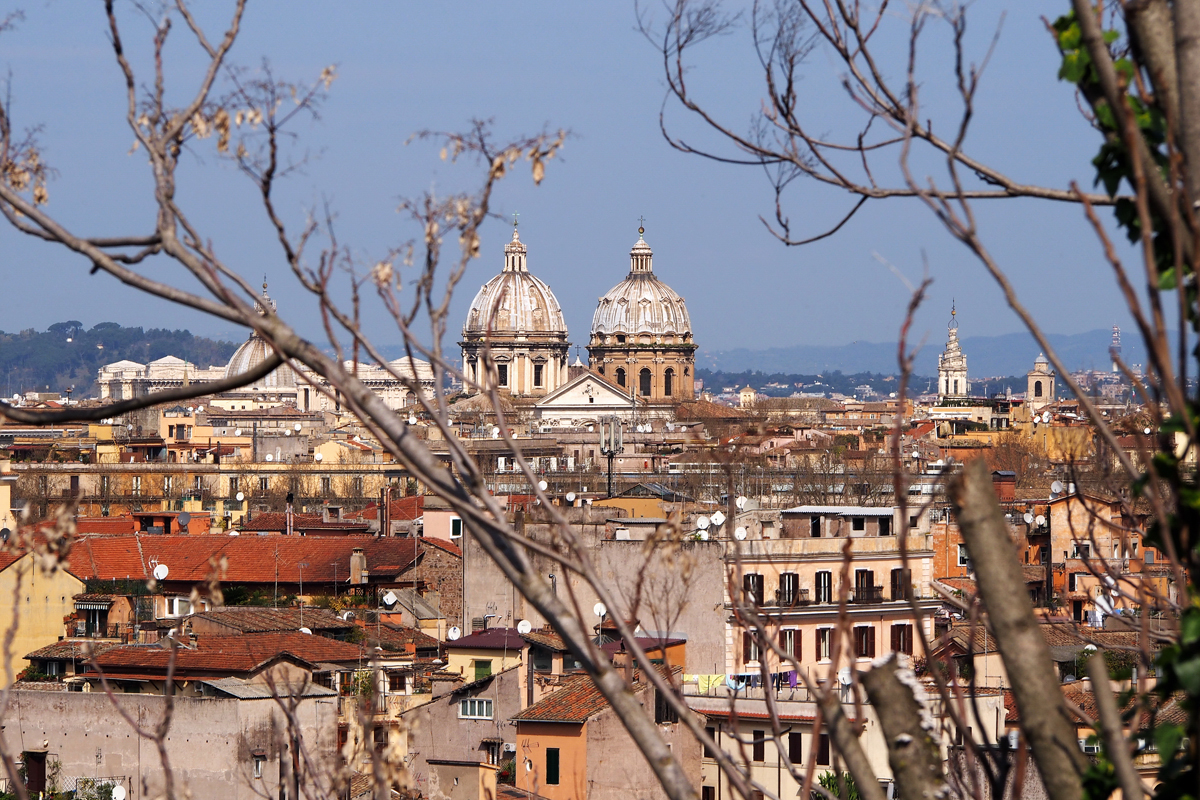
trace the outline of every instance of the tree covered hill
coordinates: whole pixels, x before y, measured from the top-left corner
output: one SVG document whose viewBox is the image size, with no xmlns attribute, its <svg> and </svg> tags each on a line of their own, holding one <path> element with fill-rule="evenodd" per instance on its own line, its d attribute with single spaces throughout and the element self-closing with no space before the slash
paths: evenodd
<svg viewBox="0 0 1200 800">
<path fill-rule="evenodd" d="M 195 336 L 186 330 L 146 329 L 139 327 L 123 327 L 116 323 L 102 322 L 88 329 L 81 322 L 72 320 L 50 325 L 46 331 L 25 330 L 18 333 L 0 332 L 0 383 L 6 396 L 27 391 L 65 391 L 74 386 L 74 398 L 92 395 L 98 369 L 105 364 L 125 359 L 142 363 L 173 355 L 203 367 L 226 364 L 239 344 Z"/>
</svg>

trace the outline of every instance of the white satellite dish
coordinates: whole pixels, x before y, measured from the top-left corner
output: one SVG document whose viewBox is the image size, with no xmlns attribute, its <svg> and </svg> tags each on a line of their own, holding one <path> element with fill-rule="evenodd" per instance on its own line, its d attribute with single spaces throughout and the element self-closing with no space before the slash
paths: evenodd
<svg viewBox="0 0 1200 800">
<path fill-rule="evenodd" d="M 538 486 L 539 490 L 545 492 L 548 488 L 548 483 L 544 480 L 538 482 Z"/>
<path fill-rule="evenodd" d="M 239 502 L 243 502 L 245 498 L 245 497 L 244 493 L 239 491 L 236 496 L 236 500 Z"/>
<path fill-rule="evenodd" d="M 291 436 L 292 434 L 292 430 L 290 429 L 286 429 L 285 432 L 285 436 Z"/>
<path fill-rule="evenodd" d="M 740 496 L 736 498 L 735 503 L 736 507 L 740 510 L 744 510 L 748 499 L 744 496 Z"/>
<path fill-rule="evenodd" d="M 837 676 L 839 684 L 844 686 L 851 684 L 851 673 L 849 667 L 843 667 L 838 672 Z"/>
<path fill-rule="evenodd" d="M 461 630 L 456 626 L 452 626 L 447 633 L 447 639 L 451 641 L 455 641 L 459 639 L 461 635 Z"/>
<path fill-rule="evenodd" d="M 120 785 L 112 786 L 111 795 L 112 800 L 126 800 L 126 791 L 124 787 Z"/>
<path fill-rule="evenodd" d="M 740 541 L 746 539 L 747 533 L 746 528 L 740 526 L 735 529 L 734 534 L 735 538 Z"/>
<path fill-rule="evenodd" d="M 272 462 L 274 459 L 272 454 L 267 454 L 264 459 L 268 462 Z"/>
<path fill-rule="evenodd" d="M 1042 415 L 1042 423 L 1049 423 L 1051 418 L 1050 411 L 1044 411 Z"/>
<path fill-rule="evenodd" d="M 228 533 L 229 536 L 240 536 L 240 532 L 233 530 Z"/>
<path fill-rule="evenodd" d="M 1051 491 L 1056 494 L 1062 494 L 1064 487 L 1061 481 L 1055 480 L 1051 486 Z"/>
<path fill-rule="evenodd" d="M 168 565 L 159 563 L 154 569 L 153 574 L 154 578 L 159 581 L 165 580 L 169 573 Z"/>
<path fill-rule="evenodd" d="M 606 606 L 602 602 L 598 602 L 593 606 L 593 611 L 596 616 L 601 617 L 605 616 L 607 612 Z"/>
<path fill-rule="evenodd" d="M 415 425 L 417 423 L 417 419 L 415 415 L 410 415 L 408 418 L 408 423 L 411 427 L 411 425 Z"/>
<path fill-rule="evenodd" d="M 723 524 L 726 518 L 722 512 L 718 510 L 718 511 L 713 514 L 710 519 L 712 525 L 719 527 Z"/>
<path fill-rule="evenodd" d="M 530 621 L 522 618 L 517 625 L 517 632 L 523 635 L 528 634 L 532 631 L 532 625 Z"/>
<path fill-rule="evenodd" d="M 699 534 L 701 541 L 708 541 L 710 537 L 708 530 L 702 530 Z"/>
<path fill-rule="evenodd" d="M 707 529 L 711 525 L 710 520 L 708 517 L 701 515 L 696 520 L 696 525 L 698 529 L 702 531 Z"/>
<path fill-rule="evenodd" d="M 568 492 L 566 496 L 566 500 L 570 503 L 574 502 L 576 498 L 575 492 Z"/>
<path fill-rule="evenodd" d="M 1045 523 L 1045 515 L 1037 515 L 1035 519 L 1036 523 L 1039 527 L 1043 526 Z"/>
<path fill-rule="evenodd" d="M 1149 426 L 1144 429 L 1144 434 L 1149 435 L 1151 434 L 1152 430 Z"/>
<path fill-rule="evenodd" d="M 382 597 L 382 601 L 385 605 L 390 606 L 394 605 L 398 600 L 397 594 L 390 590 Z"/>
<path fill-rule="evenodd" d="M 242 431 L 240 428 L 236 428 L 238 429 L 235 429 L 235 436 L 239 436 L 238 437 L 242 436 Z"/>
<path fill-rule="evenodd" d="M 1034 523 L 1034 515 L 1030 512 L 1026 512 L 1023 517 L 1024 521 L 1028 524 Z"/>
<path fill-rule="evenodd" d="M 492 438 L 495 439 L 499 438 L 500 434 L 500 430 L 498 426 L 493 426 L 491 433 Z"/>
<path fill-rule="evenodd" d="M 319 462 L 323 460 L 323 454 L 322 454 L 318 452 L 314 456 L 314 461 Z"/>
<path fill-rule="evenodd" d="M 349 610 L 343 612 L 340 617 L 343 621 L 350 622 L 354 621 L 356 616 L 354 612 Z"/>
<path fill-rule="evenodd" d="M 300 629 L 299 627 L 299 632 L 304 633 L 302 634 L 312 635 L 312 632 L 310 628 L 306 627 L 301 627 Z"/>
<path fill-rule="evenodd" d="M 299 433 L 302 429 L 301 423 L 297 423 L 294 426 L 294 430 Z"/>
</svg>

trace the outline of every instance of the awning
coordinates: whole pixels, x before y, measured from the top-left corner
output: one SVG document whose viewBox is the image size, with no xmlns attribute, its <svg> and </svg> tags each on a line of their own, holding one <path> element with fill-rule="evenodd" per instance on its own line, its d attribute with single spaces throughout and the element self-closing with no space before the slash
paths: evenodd
<svg viewBox="0 0 1200 800">
<path fill-rule="evenodd" d="M 113 601 L 90 600 L 84 601 L 75 601 L 74 605 L 76 610 L 107 610 L 113 605 Z"/>
</svg>

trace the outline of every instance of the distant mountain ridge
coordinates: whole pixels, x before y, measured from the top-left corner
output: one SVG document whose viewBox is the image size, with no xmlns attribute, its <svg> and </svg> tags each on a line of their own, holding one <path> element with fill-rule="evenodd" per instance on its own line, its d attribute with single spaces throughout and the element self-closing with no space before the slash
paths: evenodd
<svg viewBox="0 0 1200 800">
<path fill-rule="evenodd" d="M 745 348 L 711 351 L 702 349 L 697 355 L 697 365 L 714 371 L 735 372 L 757 370 L 767 373 L 821 374 L 826 371 L 839 370 L 844 373 L 874 372 L 888 374 L 898 373 L 897 345 L 892 343 L 855 342 L 850 344 L 834 346 L 801 345 L 755 350 Z M 1025 331 L 995 336 L 973 336 L 959 339 L 972 377 L 1022 375 L 1031 369 L 1040 349 L 1031 335 Z M 1090 369 L 1109 370 L 1112 364 L 1108 353 L 1111 342 L 1111 327 L 1078 334 L 1048 334 L 1047 338 L 1070 370 Z M 937 372 L 937 357 L 946 345 L 944 339 L 926 341 L 915 359 L 914 374 L 934 377 Z M 1123 344 L 1122 358 L 1128 363 L 1145 363 L 1145 351 L 1140 342 L 1130 335 Z"/>
</svg>

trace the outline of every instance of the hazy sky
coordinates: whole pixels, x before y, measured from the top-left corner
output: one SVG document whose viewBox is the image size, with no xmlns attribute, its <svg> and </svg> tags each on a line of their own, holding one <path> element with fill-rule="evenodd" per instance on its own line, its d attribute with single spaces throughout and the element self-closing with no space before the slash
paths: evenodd
<svg viewBox="0 0 1200 800">
<path fill-rule="evenodd" d="M 326 198 L 338 215 L 339 237 L 366 263 L 413 234 L 395 210 L 400 197 L 468 185 L 476 167 L 441 163 L 435 145 L 404 143 L 419 129 L 462 129 L 472 117 L 494 118 L 500 136 L 566 126 L 575 135 L 536 188 L 523 164 L 495 196 L 498 212 L 519 212 L 531 270 L 549 283 L 564 307 L 574 344 L 585 345 L 597 298 L 625 276 L 639 216 L 644 215 L 657 273 L 685 297 L 702 349 L 894 340 L 908 293 L 880 258 L 917 280 L 925 257 L 935 282 L 916 329 L 940 349 L 952 297 L 957 301 L 962 336 L 1014 332 L 1020 325 L 981 266 L 914 201 L 871 203 L 835 237 L 803 248 L 786 248 L 771 238 L 757 218 L 773 211 L 773 195 L 760 170 L 714 163 L 671 150 L 657 130 L 663 85 L 660 57 L 638 32 L 632 2 L 530 3 L 253 3 L 232 60 L 254 68 L 265 57 L 286 77 L 313 79 L 327 63 L 339 67 L 322 120 L 296 128 L 313 160 L 283 188 L 280 203 L 294 225 Z M 88 235 L 149 232 L 152 217 L 145 159 L 129 152 L 120 78 L 108 44 L 101 3 L 26 0 L 21 27 L 0 39 L 0 69 L 11 71 L 12 111 L 18 126 L 42 125 L 46 158 L 56 170 L 49 209 L 75 230 Z M 1073 177 L 1090 188 L 1098 139 L 1079 117 L 1071 89 L 1055 79 L 1058 58 L 1039 16 L 1056 10 L 1043 4 L 991 2 L 973 6 L 971 47 L 978 59 L 1002 12 L 1008 13 L 980 95 L 969 150 L 1021 180 L 1065 187 Z M 1029 200 L 979 206 L 981 230 L 1027 303 L 1052 332 L 1073 333 L 1127 321 L 1099 248 L 1077 207 Z M 5 296 L 0 329 L 42 328 L 60 319 L 186 328 L 198 333 L 242 336 L 227 325 L 143 296 L 102 275 L 90 276 L 83 261 L 0 226 L 0 274 Z M 322 336 L 314 302 L 290 279 L 249 184 L 207 141 L 181 172 L 180 198 L 227 261 L 256 282 L 266 273 L 281 309 L 308 337 Z M 762 95 L 761 78 L 745 28 L 698 50 L 692 84 L 734 128 L 745 131 Z M 828 52 L 813 52 L 800 93 L 815 131 L 845 131 L 850 110 Z M 848 197 L 799 180 L 786 198 L 796 233 L 818 233 L 849 209 Z M 935 124 L 948 134 L 956 116 L 945 73 L 947 36 L 932 25 L 923 95 Z M 484 229 L 483 257 L 473 263 L 456 301 L 455 339 L 473 292 L 500 268 L 509 226 L 497 220 Z M 172 33 L 175 87 L 192 86 L 197 53 L 180 22 Z M 125 39 L 143 55 L 150 26 L 125 7 Z M 667 120 L 692 141 L 712 140 L 670 105 Z M 881 43 L 886 71 L 901 77 L 905 61 L 894 41 Z M 373 331 L 384 344 L 397 342 L 377 307 L 368 308 Z M 211 36 L 219 38 L 218 2 L 204 3 Z M 183 279 L 167 264 L 146 267 L 157 275 Z"/>
</svg>

